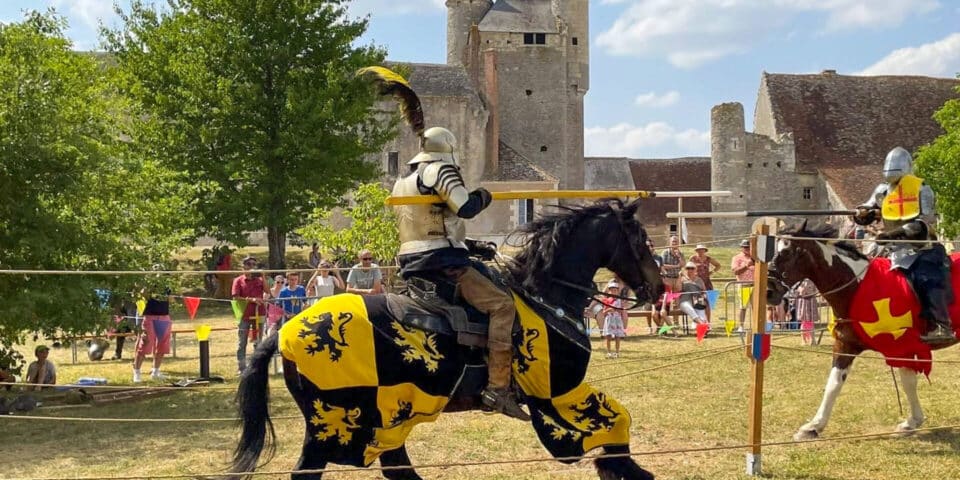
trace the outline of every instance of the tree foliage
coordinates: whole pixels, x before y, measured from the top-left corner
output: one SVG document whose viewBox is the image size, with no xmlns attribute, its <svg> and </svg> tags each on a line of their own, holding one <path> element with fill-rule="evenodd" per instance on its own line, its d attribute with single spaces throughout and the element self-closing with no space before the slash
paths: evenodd
<svg viewBox="0 0 960 480">
<path fill-rule="evenodd" d="M 342 0 L 168 0 L 169 8 L 157 11 L 135 0 L 127 13 L 117 9 L 125 25 L 120 31 L 104 31 L 105 43 L 125 74 L 125 88 L 145 109 L 143 142 L 156 157 L 179 171 L 187 172 L 197 187 L 198 233 L 243 245 L 246 232 L 267 228 L 271 268 L 283 268 L 286 234 L 306 224 L 308 214 L 316 207 L 331 207 L 359 181 L 373 179 L 379 172 L 363 158 L 378 151 L 394 131 L 394 125 L 375 119 L 376 92 L 353 75 L 362 66 L 381 63 L 386 53 L 379 48 L 352 46 L 367 27 L 367 21 L 348 18 Z"/>
<path fill-rule="evenodd" d="M 393 260 L 399 250 L 399 236 L 396 217 L 392 209 L 385 207 L 384 203 L 390 192 L 377 183 L 367 183 L 359 186 L 354 192 L 349 207 L 339 210 L 327 208 L 318 208 L 311 214 L 311 224 L 297 231 L 306 239 L 318 241 L 323 248 L 333 253 L 337 263 L 353 263 L 361 250 L 368 249 L 385 264 Z M 351 222 L 348 228 L 336 228 L 331 218 L 339 211 Z"/>
<path fill-rule="evenodd" d="M 916 160 L 916 170 L 926 183 L 930 185 L 937 194 L 937 208 L 941 218 L 939 226 L 947 237 L 957 237 L 960 233 L 960 99 L 951 99 L 933 116 L 946 132 L 930 144 L 920 148 Z M 960 94 L 960 86 L 956 89 Z"/>
<path fill-rule="evenodd" d="M 131 121 L 136 111 L 114 90 L 110 72 L 93 56 L 74 53 L 64 35 L 65 21 L 53 13 L 29 12 L 21 23 L 0 24 L 0 227 L 0 269 L 89 270 L 140 270 L 167 261 L 171 252 L 194 235 L 180 223 L 180 215 L 189 214 L 190 207 L 183 199 L 189 195 L 188 184 L 153 160 L 140 157 L 127 141 L 134 136 Z M 25 275 L 1 274 L 0 279 L 0 302 L 5 310 L 0 326 L 0 349 L 23 342 L 30 331 L 54 336 L 89 331 L 106 318 L 94 288 L 128 291 L 139 279 L 132 277 Z"/>
</svg>

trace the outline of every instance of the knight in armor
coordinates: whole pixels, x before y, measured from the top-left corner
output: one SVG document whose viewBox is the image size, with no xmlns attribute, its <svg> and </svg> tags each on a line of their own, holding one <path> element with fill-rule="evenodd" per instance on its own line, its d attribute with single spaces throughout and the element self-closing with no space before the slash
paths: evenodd
<svg viewBox="0 0 960 480">
<path fill-rule="evenodd" d="M 956 340 L 951 324 L 948 309 L 953 300 L 949 269 L 949 258 L 943 245 L 939 242 L 921 243 L 903 241 L 936 240 L 932 228 L 936 221 L 935 193 L 922 179 L 912 174 L 912 156 L 904 148 L 896 147 L 887 154 L 883 168 L 884 182 L 877 186 L 869 200 L 858 207 L 852 219 L 859 225 L 870 225 L 882 218 L 884 227 L 876 239 L 885 246 L 883 254 L 891 260 L 891 268 L 902 270 L 919 298 L 921 305 L 921 315 L 927 322 L 928 332 L 920 338 L 928 344 L 950 343 Z"/>
<path fill-rule="evenodd" d="M 455 156 L 456 148 L 456 137 L 446 128 L 434 127 L 422 132 L 420 153 L 408 162 L 410 173 L 398 179 L 392 191 L 393 196 L 439 195 L 443 203 L 395 206 L 399 222 L 400 248 L 398 258 L 402 276 L 406 279 L 412 276 L 439 273 L 457 283 L 462 298 L 475 308 L 489 316 L 488 348 L 488 385 L 481 395 L 483 404 L 492 410 L 523 420 L 529 420 L 529 416 L 518 404 L 511 388 L 512 353 L 512 333 L 516 311 L 511 295 L 497 286 L 472 266 L 466 241 L 464 219 L 471 219 L 485 209 L 491 202 L 491 194 L 482 187 L 468 191 Z"/>
</svg>

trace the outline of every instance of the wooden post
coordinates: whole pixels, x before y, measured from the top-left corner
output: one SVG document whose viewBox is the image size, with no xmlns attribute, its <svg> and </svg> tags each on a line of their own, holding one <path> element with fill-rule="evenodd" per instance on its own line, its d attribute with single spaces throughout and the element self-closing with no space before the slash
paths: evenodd
<svg viewBox="0 0 960 480">
<path fill-rule="evenodd" d="M 751 254 L 756 261 L 752 297 L 751 333 L 748 337 L 746 353 L 751 362 L 751 383 L 748 414 L 748 442 L 751 446 L 746 458 L 746 475 L 757 476 L 761 475 L 762 412 L 763 398 L 763 373 L 764 361 L 769 354 L 769 342 L 770 338 L 766 330 L 766 295 L 768 271 L 767 259 L 757 259 L 758 237 L 754 236 L 751 240 Z M 762 223 L 754 233 L 764 236 L 769 235 L 769 226 Z"/>
</svg>

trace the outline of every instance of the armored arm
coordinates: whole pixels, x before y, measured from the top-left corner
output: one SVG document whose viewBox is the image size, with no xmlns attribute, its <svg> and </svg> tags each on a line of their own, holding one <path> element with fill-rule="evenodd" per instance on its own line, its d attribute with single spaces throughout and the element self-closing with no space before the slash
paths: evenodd
<svg viewBox="0 0 960 480">
<path fill-rule="evenodd" d="M 880 209 L 882 199 L 886 196 L 888 189 L 887 184 L 880 184 L 875 189 L 868 200 L 857 207 L 857 211 L 853 216 L 853 220 L 856 224 L 864 226 L 872 224 L 880 220 Z"/>
<path fill-rule="evenodd" d="M 421 176 L 421 182 L 424 186 L 433 190 L 458 217 L 469 219 L 474 217 L 487 207 L 491 201 L 491 195 L 486 189 L 480 188 L 468 193 L 459 170 L 455 165 L 443 162 L 436 162 L 426 165 Z"/>
</svg>

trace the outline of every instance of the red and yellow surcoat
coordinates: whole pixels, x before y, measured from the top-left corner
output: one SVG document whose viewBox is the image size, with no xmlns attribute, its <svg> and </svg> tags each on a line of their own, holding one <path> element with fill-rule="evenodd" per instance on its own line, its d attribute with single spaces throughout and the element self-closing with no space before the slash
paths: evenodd
<svg viewBox="0 0 960 480">
<path fill-rule="evenodd" d="M 921 212 L 920 197 L 920 191 L 924 181 L 920 178 L 912 175 L 906 175 L 900 179 L 896 187 L 893 187 L 884 198 L 882 202 L 881 209 L 882 218 L 887 221 L 904 221 L 911 220 L 919 216 Z"/>
</svg>

